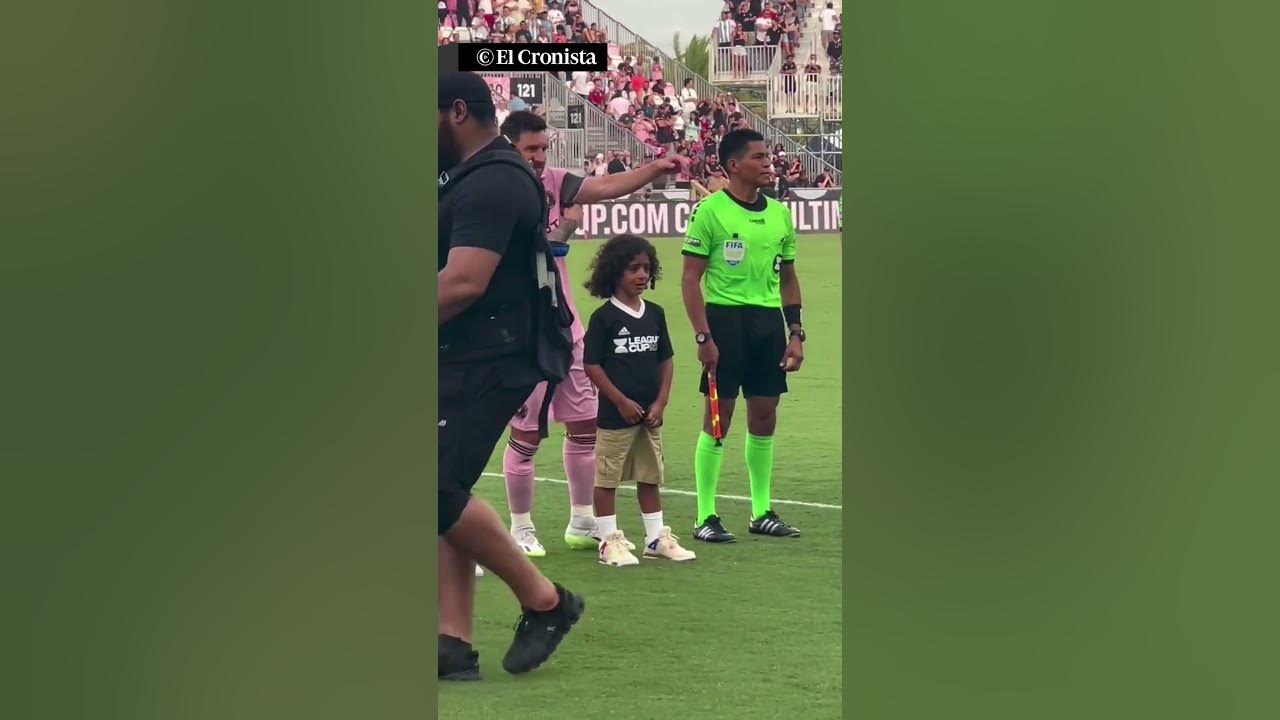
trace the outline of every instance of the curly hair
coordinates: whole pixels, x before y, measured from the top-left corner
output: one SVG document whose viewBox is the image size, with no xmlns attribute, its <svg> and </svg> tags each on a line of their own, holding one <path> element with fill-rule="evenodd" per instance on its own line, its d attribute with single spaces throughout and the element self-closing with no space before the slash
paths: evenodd
<svg viewBox="0 0 1280 720">
<path fill-rule="evenodd" d="M 655 247 L 646 239 L 635 235 L 624 234 L 613 237 L 600 248 L 590 266 L 591 274 L 588 280 L 584 285 L 593 297 L 604 299 L 614 296 L 617 290 L 617 286 L 628 266 L 637 255 L 646 254 L 650 263 L 649 288 L 656 288 L 656 283 L 661 274 L 661 270 Z"/>
</svg>

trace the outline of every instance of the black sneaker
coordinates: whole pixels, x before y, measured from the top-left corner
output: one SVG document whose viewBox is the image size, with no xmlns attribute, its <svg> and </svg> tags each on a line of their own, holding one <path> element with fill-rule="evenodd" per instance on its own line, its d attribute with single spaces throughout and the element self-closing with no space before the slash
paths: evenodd
<svg viewBox="0 0 1280 720">
<path fill-rule="evenodd" d="M 783 523 L 774 511 L 770 510 L 759 518 L 750 522 L 749 533 L 778 537 L 797 537 L 801 534 L 799 530 Z"/>
<path fill-rule="evenodd" d="M 515 637 L 503 661 L 503 668 L 508 672 L 514 674 L 526 673 L 537 668 L 550 658 L 562 640 L 585 612 L 585 602 L 582 597 L 575 595 L 559 585 L 554 584 L 560 601 L 552 610 L 540 612 L 525 608 L 516 626 Z"/>
<path fill-rule="evenodd" d="M 720 518 L 715 515 L 711 515 L 706 518 L 703 524 L 695 528 L 693 535 L 695 539 L 710 543 L 729 543 L 737 541 L 737 537 L 725 529 Z"/>
<path fill-rule="evenodd" d="M 441 634 L 439 638 L 438 649 L 438 680 L 451 681 L 477 681 L 481 679 L 478 662 L 478 652 L 474 651 L 471 645 L 458 638 Z"/>
</svg>

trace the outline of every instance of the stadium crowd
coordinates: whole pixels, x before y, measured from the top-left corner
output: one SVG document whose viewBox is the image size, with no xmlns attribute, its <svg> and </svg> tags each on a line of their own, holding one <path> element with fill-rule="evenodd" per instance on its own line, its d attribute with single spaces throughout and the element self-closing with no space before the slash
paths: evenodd
<svg viewBox="0 0 1280 720">
<path fill-rule="evenodd" d="M 736 98 L 726 93 L 710 98 L 699 97 L 693 79 L 684 79 L 679 89 L 664 73 L 660 58 L 627 56 L 611 58 L 612 68 L 602 73 L 576 72 L 564 80 L 571 90 L 635 136 L 651 156 L 660 157 L 672 153 L 689 158 L 686 170 L 673 177 L 677 187 L 688 187 L 695 181 L 713 192 L 729 182 L 717 159 L 718 143 L 728 131 L 749 125 Z M 518 43 L 609 43 L 611 39 L 594 23 L 585 23 L 579 0 L 438 0 L 439 44 L 489 42 Z M 811 0 L 742 0 L 738 5 L 726 0 L 723 17 L 729 17 L 735 28 L 733 43 L 746 43 L 743 27 L 756 27 L 751 40 L 783 46 L 792 72 L 796 69 L 792 58 L 797 46 L 796 29 L 811 6 Z M 778 197 L 785 198 L 790 187 L 828 187 L 833 183 L 826 173 L 814 178 L 806 177 L 800 158 L 790 158 L 780 144 L 774 148 L 774 163 L 778 176 Z M 626 171 L 645 158 L 633 158 L 630 152 L 615 151 L 584 160 L 581 170 L 591 177 Z M 509 108 L 499 108 L 500 116 L 511 110 L 530 109 L 514 97 Z M 811 56 L 805 73 L 822 72 L 815 56 Z M 831 72 L 839 73 L 839 60 L 831 63 Z"/>
</svg>

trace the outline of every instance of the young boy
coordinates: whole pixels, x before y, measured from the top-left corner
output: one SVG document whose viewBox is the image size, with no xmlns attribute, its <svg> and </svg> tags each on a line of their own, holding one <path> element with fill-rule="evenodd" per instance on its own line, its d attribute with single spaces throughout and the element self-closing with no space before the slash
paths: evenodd
<svg viewBox="0 0 1280 720">
<path fill-rule="evenodd" d="M 624 482 L 635 481 L 645 532 L 645 557 L 689 561 L 697 556 L 682 547 L 663 520 L 659 489 L 664 480 L 661 426 L 673 375 L 673 351 L 663 308 L 641 298 L 645 290 L 656 286 L 660 268 L 655 248 L 645 238 L 622 234 L 604 243 L 593 261 L 591 277 L 585 285 L 593 296 L 608 300 L 591 315 L 584 341 L 584 369 L 604 400 L 598 407 L 594 508 L 602 541 L 599 550 L 599 563 L 616 567 L 639 565 L 638 559 L 629 551 L 636 549 L 618 528 L 615 505 L 617 487 Z"/>
</svg>

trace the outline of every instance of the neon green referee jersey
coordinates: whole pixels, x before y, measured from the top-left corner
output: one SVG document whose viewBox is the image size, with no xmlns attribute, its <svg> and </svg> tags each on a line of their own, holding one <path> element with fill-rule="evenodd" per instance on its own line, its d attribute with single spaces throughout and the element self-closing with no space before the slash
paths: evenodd
<svg viewBox="0 0 1280 720">
<path fill-rule="evenodd" d="M 705 303 L 718 305 L 781 308 L 780 278 L 782 265 L 794 262 L 796 257 L 796 235 L 792 215 L 786 205 L 762 194 L 758 196 L 765 201 L 762 211 L 753 211 L 745 207 L 722 189 L 700 201 L 692 211 L 681 254 L 706 258 L 707 266 L 703 282 Z"/>
</svg>

